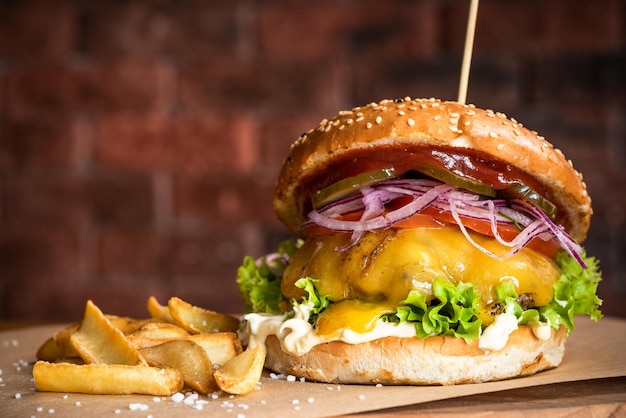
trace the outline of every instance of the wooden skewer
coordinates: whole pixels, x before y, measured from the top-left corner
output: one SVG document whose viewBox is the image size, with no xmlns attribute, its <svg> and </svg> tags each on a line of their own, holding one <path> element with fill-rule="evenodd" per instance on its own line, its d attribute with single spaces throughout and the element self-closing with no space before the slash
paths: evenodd
<svg viewBox="0 0 626 418">
<path fill-rule="evenodd" d="M 465 105 L 467 94 L 468 84 L 474 39 L 475 30 L 478 7 L 479 0 L 471 0 L 466 36 L 463 59 L 461 71 L 461 75 L 458 93 L 458 102 Z"/>
</svg>

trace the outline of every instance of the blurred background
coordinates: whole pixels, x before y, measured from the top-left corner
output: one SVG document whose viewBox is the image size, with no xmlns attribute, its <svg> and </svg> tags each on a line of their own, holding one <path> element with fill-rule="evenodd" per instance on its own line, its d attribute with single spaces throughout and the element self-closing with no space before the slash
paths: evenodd
<svg viewBox="0 0 626 418">
<path fill-rule="evenodd" d="M 128 0 L 0 0 L 0 320 L 79 320 L 87 299 L 91 299 L 107 313 L 146 317 L 145 300 L 153 294 L 162 302 L 175 295 L 200 306 L 226 312 L 241 312 L 243 308 L 234 282 L 237 268 L 246 254 L 257 256 L 272 250 L 288 234 L 274 216 L 271 200 L 275 178 L 290 144 L 303 132 L 340 110 L 382 99 L 410 96 L 456 100 L 469 5 L 469 0 L 380 1 Z M 605 278 L 600 287 L 604 314 L 626 316 L 626 167 L 626 2 L 619 0 L 482 0 L 480 4 L 467 102 L 503 112 L 554 142 L 584 175 L 596 211 L 585 248 L 600 259 Z"/>
</svg>

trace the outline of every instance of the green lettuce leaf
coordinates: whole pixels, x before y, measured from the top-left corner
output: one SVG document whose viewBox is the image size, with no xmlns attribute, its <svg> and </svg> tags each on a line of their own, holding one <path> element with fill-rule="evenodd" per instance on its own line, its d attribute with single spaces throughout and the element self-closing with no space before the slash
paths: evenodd
<svg viewBox="0 0 626 418">
<path fill-rule="evenodd" d="M 417 335 L 421 338 L 438 335 L 449 335 L 469 340 L 478 338 L 482 322 L 477 318 L 480 312 L 478 308 L 479 295 L 475 290 L 475 286 L 464 283 L 454 284 L 442 279 L 435 279 L 432 284 L 433 298 L 415 290 L 411 291 L 408 296 L 397 309 L 396 315 L 385 315 L 384 320 L 391 322 L 408 322 L 415 323 Z"/>
<path fill-rule="evenodd" d="M 599 308 L 603 302 L 596 294 L 598 285 L 601 280 L 601 274 L 598 260 L 592 257 L 582 256 L 588 268 L 584 270 L 573 258 L 563 252 L 558 254 L 557 263 L 562 270 L 562 274 L 555 284 L 553 300 L 545 306 L 539 308 L 540 315 L 553 328 L 557 329 L 561 325 L 565 325 L 568 335 L 574 328 L 574 315 L 587 315 L 594 321 L 601 319 L 602 314 Z"/>
<path fill-rule="evenodd" d="M 294 283 L 298 288 L 303 289 L 307 292 L 308 297 L 304 299 L 303 303 L 309 303 L 312 307 L 311 313 L 318 314 L 328 307 L 331 302 L 326 295 L 321 295 L 319 291 L 316 286 L 319 280 L 313 279 L 309 277 L 299 279 Z M 296 300 L 294 303 L 298 303 Z"/>
<path fill-rule="evenodd" d="M 252 312 L 276 314 L 281 312 L 280 305 L 286 302 L 286 298 L 282 295 L 281 288 L 281 283 L 282 275 L 290 257 L 301 244 L 301 241 L 291 240 L 287 240 L 279 245 L 278 252 L 267 255 L 256 260 L 250 256 L 244 257 L 243 264 L 238 268 L 236 281 L 243 300 L 244 300 L 246 312 Z"/>
<path fill-rule="evenodd" d="M 495 302 L 503 306 L 503 312 L 515 314 L 520 325 L 535 323 L 547 324 L 555 329 L 562 325 L 566 327 L 568 334 L 574 329 L 574 315 L 588 315 L 594 320 L 599 320 L 602 315 L 599 309 L 602 302 L 596 294 L 601 275 L 596 258 L 582 256 L 588 267 L 584 270 L 568 253 L 560 252 L 556 260 L 563 273 L 554 285 L 554 299 L 544 307 L 524 310 L 517 300 L 519 296 L 516 292 L 512 281 L 504 281 L 494 289 Z M 383 315 L 382 320 L 390 322 L 407 322 L 415 324 L 417 335 L 421 338 L 438 335 L 448 335 L 470 340 L 479 338 L 483 322 L 479 318 L 479 295 L 474 285 L 466 283 L 453 284 L 443 279 L 435 279 L 432 284 L 432 296 L 413 290 L 397 308 L 395 313 Z M 298 247 L 298 241 L 287 241 L 278 251 L 287 257 L 264 257 L 256 261 L 248 256 L 238 271 L 237 282 L 246 304 L 246 311 L 251 312 L 281 313 L 280 305 L 287 302 L 280 290 L 280 280 L 288 259 Z M 297 280 L 296 285 L 306 291 L 306 297 L 299 301 L 291 301 L 291 304 L 308 303 L 313 307 L 310 321 L 314 325 L 319 315 L 333 302 L 319 292 L 314 278 L 307 277 Z"/>
</svg>

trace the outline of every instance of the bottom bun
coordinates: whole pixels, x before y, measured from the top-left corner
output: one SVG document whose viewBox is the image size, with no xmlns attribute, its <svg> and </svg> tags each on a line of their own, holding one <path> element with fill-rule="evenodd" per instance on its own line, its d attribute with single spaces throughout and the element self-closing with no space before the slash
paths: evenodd
<svg viewBox="0 0 626 418">
<path fill-rule="evenodd" d="M 266 342 L 267 350 L 266 367 L 278 373 L 300 377 L 314 381 L 336 383 L 406 385 L 449 385 L 500 380 L 534 374 L 540 371 L 558 366 L 562 362 L 566 337 L 564 327 L 552 332 L 552 337 L 545 341 L 536 338 L 529 326 L 520 326 L 511 336 L 503 349 L 486 353 L 478 347 L 478 342 L 467 343 L 459 338 L 440 336 L 423 339 L 413 338 L 385 337 L 368 343 L 352 344 L 336 341 L 318 345 L 305 355 L 293 356 L 283 351 L 276 336 L 269 336 Z"/>
</svg>

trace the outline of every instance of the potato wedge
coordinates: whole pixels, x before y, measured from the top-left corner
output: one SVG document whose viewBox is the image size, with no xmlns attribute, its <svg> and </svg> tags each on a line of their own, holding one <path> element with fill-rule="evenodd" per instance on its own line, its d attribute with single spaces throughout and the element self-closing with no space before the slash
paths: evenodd
<svg viewBox="0 0 626 418">
<path fill-rule="evenodd" d="M 81 365 L 66 363 L 53 363 L 38 361 L 33 368 L 33 375 L 35 384 L 38 390 L 43 391 L 97 394 L 111 394 L 115 395 L 130 394 L 143 394 L 157 396 L 169 396 L 181 390 L 184 384 L 181 374 L 177 370 L 143 366 L 93 364 Z"/>
<path fill-rule="evenodd" d="M 127 338 L 130 344 L 136 349 L 141 352 L 141 350 L 147 348 L 162 344 L 171 341 L 178 340 L 174 338 L 153 338 L 131 335 L 130 334 Z"/>
<path fill-rule="evenodd" d="M 176 323 L 191 333 L 196 334 L 203 332 L 211 333 L 212 332 L 236 332 L 239 326 L 239 319 L 235 317 L 204 309 L 190 304 L 176 297 L 171 297 L 168 302 L 168 307 L 172 317 Z"/>
<path fill-rule="evenodd" d="M 55 333 L 53 337 L 59 347 L 64 353 L 64 357 L 75 357 L 79 355 L 71 343 L 70 340 L 71 335 L 75 333 L 79 329 L 79 324 L 75 324 L 65 328 Z"/>
<path fill-rule="evenodd" d="M 53 337 L 49 337 L 38 349 L 36 355 L 37 360 L 42 360 L 46 361 L 53 362 L 59 359 L 66 357 L 64 351 Z"/>
<path fill-rule="evenodd" d="M 214 365 L 223 365 L 231 359 L 241 353 L 243 350 L 241 342 L 237 337 L 235 333 L 229 332 L 219 332 L 217 333 L 205 333 L 187 336 L 187 339 L 196 343 L 203 348 Z"/>
<path fill-rule="evenodd" d="M 138 319 L 132 318 L 113 315 L 103 315 L 108 319 L 112 325 L 118 329 L 124 334 L 129 334 L 134 332 L 141 328 L 145 325 L 155 321 L 152 319 Z"/>
<path fill-rule="evenodd" d="M 249 346 L 245 351 L 233 358 L 214 372 L 214 377 L 219 388 L 225 392 L 232 394 L 239 395 L 249 393 L 254 389 L 260 378 L 263 370 L 266 355 L 265 351 L 261 345 L 257 345 L 251 348 Z"/>
<path fill-rule="evenodd" d="M 107 319 L 93 302 L 90 299 L 87 303 L 84 316 L 77 331 L 72 334 L 69 338 L 70 343 L 76 350 L 82 359 L 88 364 L 94 363 L 99 364 L 119 364 L 130 365 L 145 364 L 138 351 L 130 345 L 124 334 Z"/>
<path fill-rule="evenodd" d="M 189 333 L 181 327 L 170 323 L 162 322 L 152 322 L 146 324 L 129 335 L 133 336 L 151 338 L 184 338 L 190 335 Z"/>
<path fill-rule="evenodd" d="M 206 333 L 190 335 L 178 338 L 152 338 L 134 334 L 127 336 L 129 343 L 135 348 L 140 351 L 143 349 L 175 340 L 189 340 L 201 346 L 205 351 L 208 357 L 214 365 L 222 365 L 243 351 L 241 342 L 234 333 L 226 332 L 218 333 Z"/>
<path fill-rule="evenodd" d="M 145 348 L 140 350 L 141 355 L 145 358 L 149 365 L 155 367 L 166 367 L 178 370 L 181 374 L 185 383 L 191 388 L 200 393 L 205 394 L 217 390 L 217 386 L 213 376 L 213 366 L 204 349 L 192 341 L 184 340 L 173 340 L 154 346 Z"/>
<path fill-rule="evenodd" d="M 154 319 L 159 320 L 163 322 L 174 323 L 174 320 L 171 315 L 168 306 L 161 305 L 158 301 L 154 296 L 150 296 L 147 302 L 147 309 L 150 315 Z"/>
</svg>

